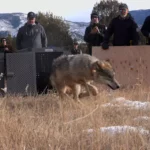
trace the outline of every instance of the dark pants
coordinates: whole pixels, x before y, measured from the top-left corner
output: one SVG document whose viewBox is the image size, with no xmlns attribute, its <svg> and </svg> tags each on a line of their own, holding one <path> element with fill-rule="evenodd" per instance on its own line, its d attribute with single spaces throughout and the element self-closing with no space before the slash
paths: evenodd
<svg viewBox="0 0 150 150">
<path fill-rule="evenodd" d="M 146 45 L 150 45 L 150 38 L 147 38 L 146 41 Z"/>
</svg>

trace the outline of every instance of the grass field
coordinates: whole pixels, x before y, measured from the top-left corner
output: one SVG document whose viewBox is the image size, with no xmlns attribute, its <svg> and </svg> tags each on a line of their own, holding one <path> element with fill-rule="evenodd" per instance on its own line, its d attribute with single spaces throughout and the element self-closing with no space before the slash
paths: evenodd
<svg viewBox="0 0 150 150">
<path fill-rule="evenodd" d="M 0 150 L 150 150 L 150 133 L 149 135 L 150 128 L 150 94 L 149 89 L 140 87 L 136 89 L 120 90 L 114 91 L 102 90 L 97 97 L 90 97 L 81 100 L 81 103 L 76 102 L 70 98 L 63 101 L 60 100 L 56 94 L 48 94 L 43 96 L 33 97 L 20 97 L 22 96 L 14 97 L 10 96 L 0 99 Z"/>
</svg>

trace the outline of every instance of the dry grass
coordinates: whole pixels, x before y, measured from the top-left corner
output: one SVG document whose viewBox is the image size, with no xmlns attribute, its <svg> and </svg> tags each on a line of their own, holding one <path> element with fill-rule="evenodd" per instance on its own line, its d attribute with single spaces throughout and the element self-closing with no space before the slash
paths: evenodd
<svg viewBox="0 0 150 150">
<path fill-rule="evenodd" d="M 71 99 L 66 99 L 65 101 L 61 101 L 55 94 L 49 94 L 44 96 L 32 97 L 10 97 L 1 98 L 0 103 L 0 150 L 149 150 L 150 146 L 149 135 L 144 135 L 137 133 L 130 132 L 126 132 L 123 134 L 119 134 L 112 136 L 108 134 L 99 131 L 100 127 L 116 126 L 120 125 L 141 126 L 148 130 L 150 129 L 150 121 L 135 121 L 134 118 L 140 116 L 150 116 L 150 110 L 131 110 L 123 107 L 119 108 L 107 108 L 101 107 L 101 105 L 111 101 L 113 98 L 120 97 L 124 97 L 131 100 L 150 101 L 149 94 L 150 96 L 149 89 L 139 88 L 135 89 L 112 91 L 102 91 L 97 97 L 93 97 L 81 100 L 82 104 L 76 102 Z M 85 131 L 89 129 L 94 129 L 96 132 L 90 133 Z"/>
</svg>

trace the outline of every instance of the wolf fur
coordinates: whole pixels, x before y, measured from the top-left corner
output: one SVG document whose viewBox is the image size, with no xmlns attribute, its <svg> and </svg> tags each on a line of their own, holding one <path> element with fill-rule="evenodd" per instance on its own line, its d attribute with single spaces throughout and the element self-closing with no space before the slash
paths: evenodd
<svg viewBox="0 0 150 150">
<path fill-rule="evenodd" d="M 91 94 L 95 96 L 98 94 L 98 90 L 96 86 L 92 85 L 91 81 L 95 81 L 96 83 L 100 83 L 108 85 L 110 88 L 115 89 L 113 90 L 118 89 L 120 85 L 119 84 L 115 78 L 115 73 L 112 67 L 108 62 L 100 60 L 97 58 L 93 56 L 86 54 L 79 54 L 75 55 L 63 55 L 57 58 L 53 61 L 52 68 L 52 72 L 50 78 L 51 83 L 54 88 L 56 88 L 56 89 L 59 94 L 61 98 L 64 98 L 67 92 L 68 87 L 72 90 L 74 99 L 78 100 L 80 97 L 89 95 L 89 93 L 93 93 Z M 81 86 L 84 86 L 87 92 L 85 93 L 81 93 Z"/>
</svg>

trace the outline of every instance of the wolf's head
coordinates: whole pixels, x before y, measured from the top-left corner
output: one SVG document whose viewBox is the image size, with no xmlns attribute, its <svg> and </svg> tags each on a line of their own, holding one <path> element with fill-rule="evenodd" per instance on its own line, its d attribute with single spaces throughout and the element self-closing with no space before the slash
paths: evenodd
<svg viewBox="0 0 150 150">
<path fill-rule="evenodd" d="M 111 65 L 111 64 L 106 61 L 95 61 L 97 62 L 93 63 L 92 68 L 92 73 L 94 77 L 94 80 L 102 83 L 107 85 L 112 89 L 114 90 L 119 88 L 120 86 L 118 82 L 115 78 L 115 74 L 114 70 Z"/>
</svg>

